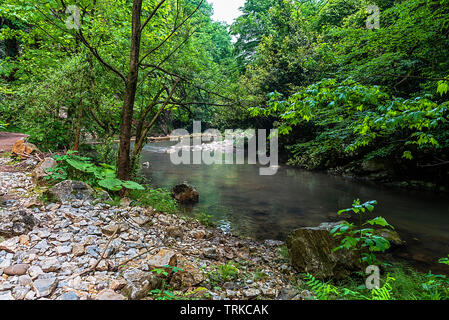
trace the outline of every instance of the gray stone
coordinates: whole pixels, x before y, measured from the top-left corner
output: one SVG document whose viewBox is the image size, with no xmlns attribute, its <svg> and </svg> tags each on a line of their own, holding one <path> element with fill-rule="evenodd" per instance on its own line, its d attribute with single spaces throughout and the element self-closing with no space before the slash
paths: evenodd
<svg viewBox="0 0 449 320">
<path fill-rule="evenodd" d="M 91 256 L 95 258 L 99 258 L 101 253 L 101 249 L 97 246 L 96 245 L 86 246 L 86 253 Z"/>
<path fill-rule="evenodd" d="M 203 250 L 203 253 L 204 257 L 211 259 L 218 260 L 219 256 L 217 252 L 217 249 L 213 247 L 208 247 Z"/>
<path fill-rule="evenodd" d="M 21 235 L 31 231 L 37 223 L 37 221 L 34 216 L 26 211 L 22 210 L 13 212 L 2 211 L 0 213 L 0 236 L 8 238 L 15 236 Z"/>
<path fill-rule="evenodd" d="M 67 202 L 75 200 L 93 200 L 95 192 L 90 186 L 83 182 L 70 180 L 66 180 L 57 184 L 48 190 L 48 194 L 56 199 L 61 202 Z"/>
<path fill-rule="evenodd" d="M 58 282 L 58 280 L 54 277 L 50 277 L 52 278 L 42 279 L 38 279 L 33 282 L 33 285 L 36 291 L 38 297 L 46 297 L 50 295 L 57 286 Z"/>
<path fill-rule="evenodd" d="M 42 270 L 45 272 L 54 272 L 60 269 L 60 263 L 56 257 L 50 257 L 52 258 L 48 258 L 42 261 L 41 266 Z"/>
<path fill-rule="evenodd" d="M 15 300 L 11 293 L 11 291 L 7 291 L 5 292 L 0 292 L 0 301 L 3 300 Z"/>
<path fill-rule="evenodd" d="M 95 299 L 98 300 L 126 300 L 126 298 L 122 295 L 117 293 L 110 289 L 104 289 L 99 293 Z"/>
<path fill-rule="evenodd" d="M 70 292 L 66 292 L 61 295 L 56 299 L 58 300 L 79 300 L 79 298 L 77 294 L 71 291 Z"/>
<path fill-rule="evenodd" d="M 250 299 L 252 298 L 256 298 L 259 294 L 260 296 L 260 290 L 253 288 L 248 289 L 243 291 L 244 296 Z"/>
<path fill-rule="evenodd" d="M 150 272 L 145 272 L 140 270 L 136 268 L 132 268 L 125 271 L 123 276 L 127 282 L 127 285 L 122 289 L 122 293 L 124 293 L 128 298 L 132 300 L 136 300 L 141 299 L 147 296 L 151 290 L 161 287 L 162 283 L 162 279 Z"/>
</svg>

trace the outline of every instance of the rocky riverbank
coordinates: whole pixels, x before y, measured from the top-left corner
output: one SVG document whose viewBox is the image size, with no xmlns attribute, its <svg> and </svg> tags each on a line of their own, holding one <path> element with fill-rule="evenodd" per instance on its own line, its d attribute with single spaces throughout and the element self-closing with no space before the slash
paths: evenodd
<svg viewBox="0 0 449 320">
<path fill-rule="evenodd" d="M 12 159 L 3 156 L 0 160 L 0 300 L 40 300 L 47 299 L 70 300 L 84 300 L 89 299 L 106 300 L 176 298 L 189 299 L 301 299 L 310 293 L 295 290 L 289 280 L 294 272 L 278 252 L 282 242 L 274 241 L 258 242 L 233 236 L 218 229 L 205 227 L 197 221 L 185 217 L 158 212 L 151 208 L 131 207 L 126 204 L 114 206 L 97 199 L 75 199 L 61 203 L 42 203 L 40 195 L 42 190 L 33 183 L 30 172 L 38 162 L 30 159 L 10 166 Z M 165 290 L 169 291 L 168 295 L 160 293 Z"/>
</svg>

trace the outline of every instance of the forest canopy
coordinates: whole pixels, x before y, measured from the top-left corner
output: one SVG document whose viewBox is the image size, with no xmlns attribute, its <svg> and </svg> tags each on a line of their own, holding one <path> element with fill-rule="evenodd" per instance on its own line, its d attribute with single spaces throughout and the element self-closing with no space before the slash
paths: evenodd
<svg viewBox="0 0 449 320">
<path fill-rule="evenodd" d="M 211 20 L 212 8 L 206 1 L 173 0 L 169 1 L 33 1 L 9 0 L 0 4 L 2 60 L 0 64 L 1 86 L 0 123 L 9 124 L 8 129 L 20 128 L 30 134 L 33 141 L 45 149 L 73 148 L 89 137 L 106 140 L 121 136 L 121 153 L 131 152 L 131 162 L 125 165 L 134 166 L 146 137 L 152 134 L 168 134 L 173 128 L 189 128 L 193 119 L 202 121 L 206 127 L 231 128 L 279 128 L 282 134 L 281 147 L 289 163 L 310 169 L 342 168 L 351 171 L 356 163 L 371 161 L 387 162 L 394 175 L 425 179 L 431 175 L 437 184 L 446 185 L 449 144 L 448 126 L 449 24 L 449 0 L 364 1 L 354 0 L 303 1 L 285 0 L 247 0 L 240 15 L 231 26 Z M 73 15 L 68 6 L 76 6 L 80 11 L 80 29 L 69 29 L 66 24 Z M 132 136 L 143 142 L 130 150 L 126 143 Z M 378 19 L 379 27 L 369 28 L 372 19 Z M 141 32 L 133 32 L 136 22 Z M 135 62 L 130 53 L 135 46 Z"/>
</svg>

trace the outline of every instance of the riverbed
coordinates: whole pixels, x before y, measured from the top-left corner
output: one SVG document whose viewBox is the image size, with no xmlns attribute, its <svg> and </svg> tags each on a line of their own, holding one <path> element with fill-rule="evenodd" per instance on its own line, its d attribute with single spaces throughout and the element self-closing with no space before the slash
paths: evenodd
<svg viewBox="0 0 449 320">
<path fill-rule="evenodd" d="M 307 226 L 316 226 L 323 222 L 336 219 L 336 212 L 341 209 L 350 207 L 354 199 L 359 198 L 363 201 L 377 200 L 378 204 L 371 216 L 383 216 L 392 224 L 407 243 L 406 247 L 395 249 L 394 257 L 407 261 L 422 271 L 445 272 L 447 267 L 436 262 L 439 258 L 447 256 L 449 252 L 449 199 L 447 195 L 403 190 L 356 181 L 326 174 L 308 171 L 281 165 L 276 175 L 270 176 L 259 176 L 259 165 L 246 164 L 240 165 L 175 165 L 171 163 L 169 154 L 165 153 L 168 147 L 173 146 L 173 142 L 166 141 L 145 145 L 141 161 L 150 163 L 150 168 L 144 168 L 145 175 L 151 179 L 152 185 L 169 189 L 175 185 L 187 181 L 196 187 L 200 195 L 200 202 L 191 209 L 193 214 L 203 212 L 212 216 L 221 228 L 232 233 L 246 236 L 259 240 L 270 239 L 285 240 L 288 233 L 297 228 Z"/>
</svg>

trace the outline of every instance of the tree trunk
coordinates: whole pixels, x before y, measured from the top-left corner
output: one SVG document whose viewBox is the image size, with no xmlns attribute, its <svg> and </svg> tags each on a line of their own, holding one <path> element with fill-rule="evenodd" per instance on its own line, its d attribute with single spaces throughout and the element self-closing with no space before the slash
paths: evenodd
<svg viewBox="0 0 449 320">
<path fill-rule="evenodd" d="M 81 100 L 79 104 L 78 111 L 77 121 L 76 125 L 75 134 L 75 140 L 73 148 L 74 151 L 78 151 L 79 150 L 80 140 L 81 128 L 82 124 L 83 106 L 83 100 Z"/>
<path fill-rule="evenodd" d="M 142 0 L 133 0 L 132 23 L 132 29 L 129 72 L 126 81 L 126 88 L 122 113 L 120 132 L 120 142 L 118 158 L 118 166 L 117 177 L 122 180 L 129 180 L 130 176 L 130 151 L 132 122 L 139 71 L 140 46 L 141 38 L 141 20 Z"/>
</svg>

